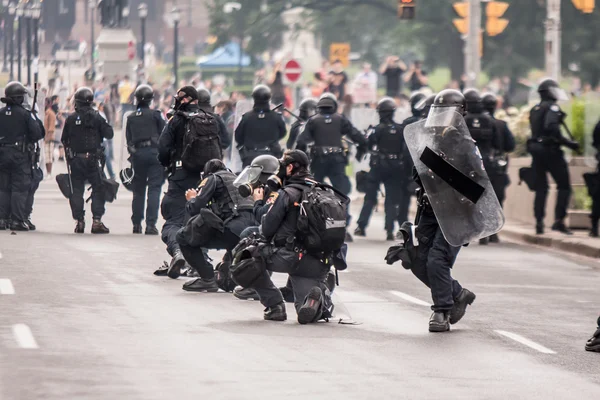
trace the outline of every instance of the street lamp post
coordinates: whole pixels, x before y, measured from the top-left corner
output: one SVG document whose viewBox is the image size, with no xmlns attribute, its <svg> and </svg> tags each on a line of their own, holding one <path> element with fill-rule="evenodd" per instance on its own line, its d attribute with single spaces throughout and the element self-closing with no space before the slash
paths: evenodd
<svg viewBox="0 0 600 400">
<path fill-rule="evenodd" d="M 39 73 L 39 40 L 38 36 L 39 30 L 39 21 L 41 17 L 41 4 L 37 3 L 32 7 L 33 26 L 34 50 L 33 48 L 34 56 L 33 68 L 34 70 L 34 83 L 38 83 Z"/>
<path fill-rule="evenodd" d="M 148 13 L 148 7 L 145 3 L 141 3 L 138 8 L 139 15 L 141 24 L 141 53 L 140 58 L 143 68 L 145 68 L 145 55 L 146 33 L 146 20 Z"/>
<path fill-rule="evenodd" d="M 174 26 L 174 40 L 173 63 L 173 67 L 174 81 L 175 89 L 177 89 L 178 81 L 178 67 L 179 59 L 178 61 L 179 53 L 179 41 L 178 34 L 180 18 L 181 18 L 180 10 L 175 6 L 172 10 L 172 15 Z"/>
<path fill-rule="evenodd" d="M 9 14 L 10 38 L 9 48 L 10 58 L 10 70 L 9 75 L 10 81 L 14 81 L 14 17 L 16 13 L 16 9 L 14 4 L 10 2 L 8 10 Z"/>
<path fill-rule="evenodd" d="M 91 66 L 90 68 L 92 79 L 95 77 L 95 59 L 94 55 L 95 51 L 95 14 L 96 4 L 95 0 L 89 0 L 90 16 L 91 21 L 90 22 L 91 27 L 90 52 L 90 58 Z"/>
<path fill-rule="evenodd" d="M 3 63 L 2 72 L 4 73 L 8 72 L 7 64 L 8 62 L 8 26 L 9 20 L 8 16 L 9 0 L 3 0 L 2 3 L 3 8 L 4 28 L 3 37 L 4 35 L 3 42 Z"/>
<path fill-rule="evenodd" d="M 23 8 L 21 3 L 19 3 L 16 9 L 16 13 L 18 26 L 17 35 L 17 71 L 18 81 L 21 82 L 22 80 L 22 26 L 23 12 Z"/>
<path fill-rule="evenodd" d="M 24 10 L 24 14 L 26 21 L 26 50 L 27 72 L 27 85 L 31 85 L 32 73 L 31 67 L 32 61 L 32 44 L 31 40 L 32 32 L 31 26 L 32 16 L 32 12 L 31 7 L 27 6 Z"/>
</svg>

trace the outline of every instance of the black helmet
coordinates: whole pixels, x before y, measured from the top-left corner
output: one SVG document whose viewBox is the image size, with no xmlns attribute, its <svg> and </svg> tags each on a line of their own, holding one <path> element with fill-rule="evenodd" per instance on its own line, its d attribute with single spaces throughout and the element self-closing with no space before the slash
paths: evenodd
<svg viewBox="0 0 600 400">
<path fill-rule="evenodd" d="M 90 105 L 93 103 L 94 97 L 93 91 L 90 88 L 86 87 L 80 87 L 75 93 L 74 98 L 75 102 L 79 105 Z"/>
<path fill-rule="evenodd" d="M 309 167 L 310 163 L 309 159 L 305 152 L 298 150 L 289 150 L 284 153 L 282 160 L 282 164 L 286 166 L 291 164 L 295 164 L 295 167 L 298 167 L 306 169 Z"/>
<path fill-rule="evenodd" d="M 423 99 L 424 101 L 426 97 L 424 93 L 419 92 L 415 92 L 410 96 L 410 100 L 409 100 L 413 116 L 418 116 L 422 115 L 423 108 L 424 104 Z"/>
<path fill-rule="evenodd" d="M 326 110 L 326 111 L 335 113 L 337 111 L 338 105 L 337 99 L 335 95 L 331 93 L 327 92 L 327 93 L 322 94 L 318 101 L 317 106 L 319 110 Z"/>
<path fill-rule="evenodd" d="M 482 103 L 485 110 L 492 114 L 494 113 L 496 109 L 498 104 L 498 100 L 496 95 L 490 92 L 482 94 Z"/>
<path fill-rule="evenodd" d="M 153 88 L 148 85 L 143 84 L 145 85 L 142 85 L 138 86 L 135 92 L 135 97 L 137 101 L 138 105 L 149 105 L 154 97 L 154 93 Z"/>
<path fill-rule="evenodd" d="M 271 98 L 271 90 L 268 86 L 264 85 L 258 85 L 253 89 L 252 96 L 252 97 L 255 103 L 264 104 L 269 102 Z"/>
<path fill-rule="evenodd" d="M 211 96 L 210 92 L 206 89 L 202 88 L 202 89 L 197 90 L 198 98 L 198 103 L 201 105 L 210 105 L 211 101 Z"/>
<path fill-rule="evenodd" d="M 300 119 L 304 120 L 308 120 L 311 116 L 315 114 L 317 107 L 317 102 L 315 99 L 309 98 L 304 100 L 300 103 L 299 110 L 299 115 Z"/>
<path fill-rule="evenodd" d="M 421 116 L 425 118 L 427 117 L 437 95 L 435 93 L 428 96 L 425 100 L 424 98 L 422 109 Z"/>
<path fill-rule="evenodd" d="M 378 102 L 377 107 L 377 111 L 379 114 L 389 112 L 393 112 L 395 111 L 397 107 L 395 102 L 393 98 L 388 97 L 384 97 Z"/>
<path fill-rule="evenodd" d="M 120 171 L 119 175 L 121 182 L 126 189 L 130 191 L 133 191 L 133 182 L 132 184 L 135 174 L 133 168 L 128 167 L 130 168 L 124 168 L 124 169 Z"/>
<path fill-rule="evenodd" d="M 456 107 L 460 110 L 456 110 L 460 113 L 463 113 L 466 107 L 466 101 L 464 95 L 460 91 L 453 89 L 446 89 L 437 94 L 434 100 L 432 107 L 435 108 L 439 108 Z"/>
<path fill-rule="evenodd" d="M 468 88 L 463 91 L 463 95 L 467 104 L 472 103 L 477 103 L 481 102 L 481 97 L 480 93 L 477 89 L 473 88 Z"/>
<path fill-rule="evenodd" d="M 6 103 L 9 101 L 15 104 L 22 104 L 24 101 L 25 95 L 28 95 L 29 93 L 26 87 L 21 83 L 17 81 L 9 82 L 5 88 L 4 98 L 2 98 L 2 102 Z"/>
<path fill-rule="evenodd" d="M 545 78 L 547 79 L 542 80 L 538 87 L 538 93 L 546 92 L 550 91 L 551 88 L 558 88 L 559 86 L 557 82 L 553 79 L 549 78 Z"/>
<path fill-rule="evenodd" d="M 538 92 L 542 100 L 547 101 L 568 100 L 567 94 L 561 89 L 556 81 L 550 78 L 545 78 L 547 79 L 542 80 L 538 87 Z"/>
<path fill-rule="evenodd" d="M 252 164 L 251 162 L 251 167 L 261 167 L 261 175 L 265 174 L 269 176 L 277 173 L 280 166 L 279 160 L 275 157 L 271 155 L 262 155 L 253 159 Z"/>
</svg>

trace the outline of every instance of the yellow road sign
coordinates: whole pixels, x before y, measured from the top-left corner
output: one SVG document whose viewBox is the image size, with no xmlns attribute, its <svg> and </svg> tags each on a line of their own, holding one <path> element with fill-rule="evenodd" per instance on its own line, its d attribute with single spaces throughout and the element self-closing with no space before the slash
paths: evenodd
<svg viewBox="0 0 600 400">
<path fill-rule="evenodd" d="M 350 45 L 349 43 L 332 43 L 330 46 L 330 62 L 332 63 L 337 60 L 341 61 L 344 67 L 346 67 L 349 65 Z"/>
</svg>

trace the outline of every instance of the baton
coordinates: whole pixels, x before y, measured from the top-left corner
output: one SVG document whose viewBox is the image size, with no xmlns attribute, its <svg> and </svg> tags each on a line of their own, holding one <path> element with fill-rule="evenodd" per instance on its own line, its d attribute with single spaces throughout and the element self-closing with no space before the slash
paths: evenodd
<svg viewBox="0 0 600 400">
<path fill-rule="evenodd" d="M 34 84 L 34 92 L 33 103 L 31 107 L 31 112 L 34 114 L 36 114 L 35 107 L 37 102 L 38 92 L 38 84 L 36 81 Z"/>
</svg>

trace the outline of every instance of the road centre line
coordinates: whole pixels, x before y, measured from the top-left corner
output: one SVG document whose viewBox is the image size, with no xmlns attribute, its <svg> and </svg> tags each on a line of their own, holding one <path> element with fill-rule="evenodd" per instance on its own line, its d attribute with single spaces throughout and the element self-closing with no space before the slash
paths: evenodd
<svg viewBox="0 0 600 400">
<path fill-rule="evenodd" d="M 543 346 L 524 337 L 514 333 L 501 330 L 495 330 L 495 332 L 501 335 L 520 343 L 533 349 L 539 352 L 546 354 L 556 354 L 556 352 Z"/>
<path fill-rule="evenodd" d="M 15 324 L 12 328 L 15 339 L 20 348 L 27 349 L 37 349 L 38 345 L 30 329 L 27 325 L 23 324 Z"/>
<path fill-rule="evenodd" d="M 402 292 L 391 290 L 393 291 L 388 291 L 393 295 L 399 297 L 405 300 L 413 303 L 419 305 L 429 307 L 431 306 L 431 304 L 409 295 Z"/>
<path fill-rule="evenodd" d="M 10 279 L 0 279 L 0 294 L 9 295 L 11 295 L 15 293 L 14 288 Z"/>
</svg>

